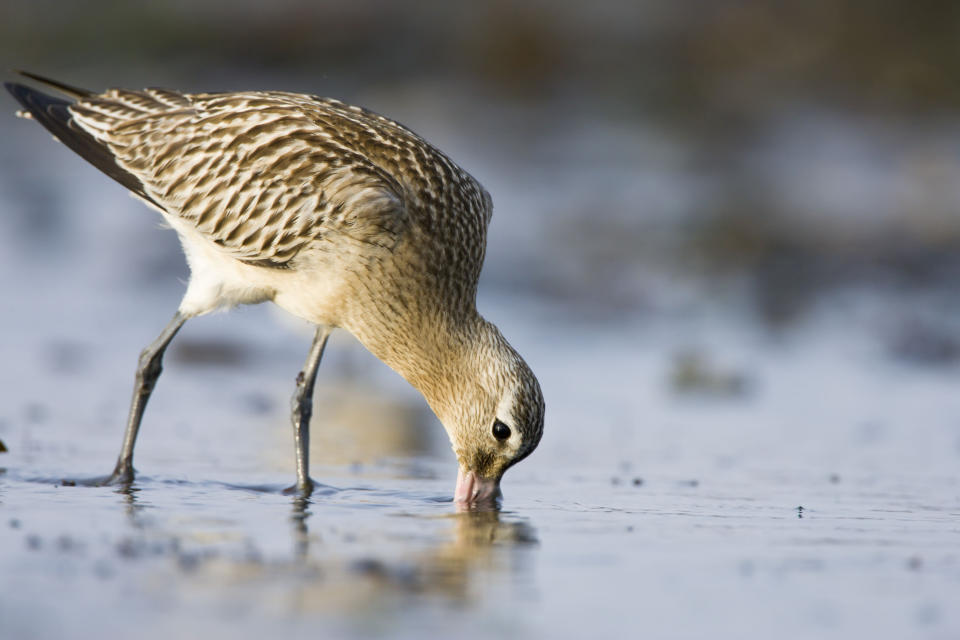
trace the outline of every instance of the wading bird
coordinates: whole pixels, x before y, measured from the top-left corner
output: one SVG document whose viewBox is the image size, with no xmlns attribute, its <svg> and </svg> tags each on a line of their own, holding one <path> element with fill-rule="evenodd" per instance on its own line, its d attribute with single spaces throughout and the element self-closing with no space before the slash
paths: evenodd
<svg viewBox="0 0 960 640">
<path fill-rule="evenodd" d="M 24 72 L 25 77 L 54 89 L 70 99 L 56 98 L 19 83 L 4 84 L 24 109 L 18 113 L 41 124 L 56 138 L 156 210 L 178 234 L 192 274 L 178 310 L 159 337 L 141 352 L 121 453 L 107 484 L 132 482 L 134 445 L 147 402 L 161 372 L 164 351 L 187 319 L 222 308 L 269 301 L 318 327 L 304 367 L 298 378 L 292 406 L 298 493 L 309 494 L 314 484 L 309 475 L 308 443 L 314 381 L 327 339 L 334 328 L 344 328 L 421 392 L 447 431 L 460 466 L 454 500 L 463 504 L 496 500 L 503 471 L 533 452 L 543 433 L 544 403 L 539 383 L 525 361 L 476 309 L 477 282 L 483 262 L 492 202 L 486 191 L 443 153 L 400 124 L 366 110 L 327 98 L 273 91 L 189 94 L 163 89 L 87 91 Z"/>
</svg>

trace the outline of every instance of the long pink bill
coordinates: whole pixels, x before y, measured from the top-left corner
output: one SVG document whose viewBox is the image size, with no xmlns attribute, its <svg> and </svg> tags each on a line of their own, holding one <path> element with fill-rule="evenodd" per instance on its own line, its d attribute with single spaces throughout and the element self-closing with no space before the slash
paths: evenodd
<svg viewBox="0 0 960 640">
<path fill-rule="evenodd" d="M 473 471 L 464 471 L 462 466 L 459 470 L 454 497 L 454 502 L 460 507 L 483 506 L 495 506 L 497 500 L 501 495 L 498 481 L 481 477 Z"/>
</svg>

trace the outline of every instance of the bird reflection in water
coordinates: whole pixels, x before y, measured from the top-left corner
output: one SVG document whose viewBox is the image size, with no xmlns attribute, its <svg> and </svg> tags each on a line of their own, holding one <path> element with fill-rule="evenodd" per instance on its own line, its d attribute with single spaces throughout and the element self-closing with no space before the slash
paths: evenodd
<svg viewBox="0 0 960 640">
<path fill-rule="evenodd" d="M 317 491 L 310 499 L 300 495 L 290 498 L 287 529 L 291 544 L 289 554 L 264 554 L 257 540 L 238 534 L 236 520 L 212 518 L 181 507 L 161 507 L 144 501 L 144 492 L 135 484 L 115 491 L 131 528 L 115 540 L 116 558 L 103 562 L 104 575 L 113 575 L 127 562 L 156 560 L 152 570 L 163 574 L 173 567 L 178 596 L 190 601 L 220 597 L 229 592 L 231 599 L 273 614 L 331 617 L 366 624 L 373 620 L 380 624 L 410 611 L 410 607 L 479 607 L 503 589 L 489 589 L 493 584 L 522 587 L 531 573 L 538 542 L 536 529 L 518 515 L 493 508 L 460 508 L 428 499 L 375 504 L 349 499 L 349 507 L 343 508 L 343 490 Z M 265 527 L 281 533 L 285 523 Z"/>
<path fill-rule="evenodd" d="M 115 488 L 114 493 L 121 496 L 125 511 L 127 517 L 133 527 L 139 529 L 143 527 L 140 517 L 146 506 L 138 499 L 138 495 L 140 488 L 134 482 L 126 485 L 122 485 Z"/>
<path fill-rule="evenodd" d="M 379 554 L 323 562 L 315 579 L 302 585 L 297 596 L 296 608 L 305 611 L 330 610 L 334 601 L 338 607 L 356 611 L 375 608 L 394 599 L 408 596 L 433 597 L 461 604 L 469 604 L 482 595 L 478 583 L 489 584 L 487 579 L 492 573 L 505 577 L 526 572 L 531 558 L 529 551 L 539 545 L 535 529 L 527 522 L 490 506 L 484 508 L 458 507 L 457 512 L 439 516 L 409 515 L 416 518 L 426 518 L 433 522 L 449 522 L 450 526 L 437 531 L 436 544 L 424 549 L 420 544 L 410 545 L 417 550 L 403 556 Z M 293 499 L 292 526 L 295 557 L 299 563 L 320 564 L 311 554 L 311 542 L 323 546 L 309 531 L 311 499 L 298 497 Z"/>
<path fill-rule="evenodd" d="M 451 597 L 467 599 L 474 595 L 471 586 L 474 575 L 483 572 L 509 572 L 518 570 L 523 566 L 515 564 L 521 559 L 513 552 L 516 548 L 536 545 L 538 541 L 533 527 L 524 521 L 504 521 L 498 509 L 465 509 L 449 517 L 453 523 L 453 534 L 450 541 L 435 548 L 432 552 L 421 557 L 419 562 L 420 586 L 424 591 L 437 591 Z"/>
</svg>

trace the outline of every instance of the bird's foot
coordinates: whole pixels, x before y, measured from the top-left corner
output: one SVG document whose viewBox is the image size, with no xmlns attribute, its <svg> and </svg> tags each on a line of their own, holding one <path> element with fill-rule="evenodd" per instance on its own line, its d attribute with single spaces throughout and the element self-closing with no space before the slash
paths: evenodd
<svg viewBox="0 0 960 640">
<path fill-rule="evenodd" d="M 114 486 L 123 488 L 127 488 L 131 486 L 134 480 L 134 470 L 131 464 L 126 464 L 118 463 L 114 470 L 110 475 L 81 479 L 65 479 L 60 483 L 66 486 L 82 486 L 95 487 Z"/>
<path fill-rule="evenodd" d="M 317 485 L 315 481 L 308 477 L 305 482 L 299 482 L 296 484 L 283 490 L 282 493 L 285 495 L 291 495 L 306 498 L 310 496 Z"/>
<path fill-rule="evenodd" d="M 105 476 L 97 476 L 90 478 L 64 478 L 59 481 L 60 486 L 102 487 L 109 486 L 128 488 L 133 484 L 134 476 L 132 469 L 126 470 L 122 470 L 116 469 L 112 474 Z"/>
</svg>

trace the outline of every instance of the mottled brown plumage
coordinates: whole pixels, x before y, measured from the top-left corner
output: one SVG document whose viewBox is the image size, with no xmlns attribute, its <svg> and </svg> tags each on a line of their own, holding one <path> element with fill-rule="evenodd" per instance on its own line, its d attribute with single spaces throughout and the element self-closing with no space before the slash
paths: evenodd
<svg viewBox="0 0 960 640">
<path fill-rule="evenodd" d="M 113 90 L 97 94 L 27 75 L 70 94 L 74 102 L 52 98 L 21 85 L 6 85 L 28 112 L 55 136 L 160 212 L 179 235 L 191 268 L 191 279 L 177 316 L 140 368 L 158 373 L 163 350 L 186 318 L 236 304 L 269 301 L 322 327 L 343 327 L 422 392 L 449 433 L 464 476 L 480 488 L 468 495 L 493 493 L 505 469 L 534 450 L 543 430 L 543 400 L 535 376 L 495 328 L 478 314 L 474 303 L 493 203 L 484 189 L 445 155 L 402 125 L 366 110 L 331 99 L 276 91 L 188 94 L 161 89 Z M 314 373 L 327 334 L 319 331 L 317 341 L 307 368 Z M 139 418 L 130 409 L 128 474 Z M 511 427 L 510 437 L 500 441 L 490 431 L 496 419 Z M 299 403 L 309 405 L 312 375 L 307 390 L 300 391 Z M 153 382 L 138 387 L 144 405 Z"/>
</svg>

